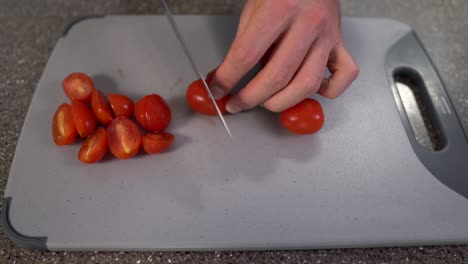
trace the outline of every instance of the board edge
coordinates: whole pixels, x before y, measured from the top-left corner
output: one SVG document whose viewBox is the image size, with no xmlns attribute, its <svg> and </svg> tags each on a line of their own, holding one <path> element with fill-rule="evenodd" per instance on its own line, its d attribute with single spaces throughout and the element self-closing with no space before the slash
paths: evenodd
<svg viewBox="0 0 468 264">
<path fill-rule="evenodd" d="M 47 237 L 41 237 L 29 236 L 22 234 L 15 229 L 11 224 L 9 212 L 12 199 L 11 197 L 4 197 L 3 204 L 1 214 L 1 224 L 5 234 L 13 243 L 19 246 L 27 249 L 38 250 L 48 250 L 47 245 Z"/>
</svg>

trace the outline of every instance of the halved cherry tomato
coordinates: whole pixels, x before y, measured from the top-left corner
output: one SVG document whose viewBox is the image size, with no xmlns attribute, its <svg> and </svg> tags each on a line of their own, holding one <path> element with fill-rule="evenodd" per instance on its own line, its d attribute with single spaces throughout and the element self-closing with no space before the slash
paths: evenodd
<svg viewBox="0 0 468 264">
<path fill-rule="evenodd" d="M 66 77 L 63 81 L 62 85 L 65 92 L 70 99 L 71 100 L 78 100 L 84 102 L 89 102 L 89 101 L 94 90 L 94 83 L 92 79 L 87 75 L 83 73 L 77 72 L 79 73 L 72 73 Z"/>
<path fill-rule="evenodd" d="M 296 105 L 280 113 L 280 121 L 283 126 L 291 132 L 298 134 L 311 134 L 316 132 L 320 130 L 324 123 L 324 114 L 321 106 L 319 102 L 313 99 L 308 98 L 304 100 Z"/>
<path fill-rule="evenodd" d="M 169 107 L 165 101 L 162 97 L 156 94 L 151 94 L 144 97 L 137 102 L 135 108 L 135 116 L 140 125 L 144 128 L 152 132 L 160 132 L 167 128 L 171 121 L 171 111 Z"/>
<path fill-rule="evenodd" d="M 134 122 L 129 119 L 125 117 L 121 116 L 114 119 L 107 129 L 108 143 L 111 153 L 120 159 L 127 159 L 132 157 L 138 153 L 140 147 L 141 141 L 141 135 L 140 131 L 138 127 Z"/>
<path fill-rule="evenodd" d="M 87 104 L 77 100 L 72 100 L 72 111 L 74 123 L 77 130 L 81 138 L 84 138 L 88 136 L 93 133 L 96 127 L 96 118 L 94 114 Z"/>
<path fill-rule="evenodd" d="M 107 137 L 107 133 L 105 129 L 100 126 L 97 130 L 84 141 L 80 149 L 78 156 L 79 160 L 85 163 L 91 164 L 96 162 L 102 159 L 105 155 L 107 151 L 108 147 Z"/>
<path fill-rule="evenodd" d="M 187 102 L 191 109 L 199 113 L 206 115 L 216 116 L 217 114 L 216 110 L 203 84 L 202 80 L 199 79 L 191 83 L 186 92 L 186 98 Z M 227 112 L 226 109 L 226 104 L 230 96 L 228 95 L 216 101 L 218 107 L 223 114 Z"/>
<path fill-rule="evenodd" d="M 95 89 L 92 95 L 91 100 L 91 107 L 95 115 L 99 122 L 105 125 L 107 125 L 111 123 L 113 119 L 113 113 L 108 101 L 105 97 L 99 90 Z"/>
<path fill-rule="evenodd" d="M 63 103 L 56 111 L 53 118 L 52 129 L 53 137 L 55 144 L 60 146 L 65 145 L 71 144 L 75 139 L 77 135 L 77 131 L 73 119 L 72 108 L 68 103 Z"/>
<path fill-rule="evenodd" d="M 109 94 L 108 97 L 111 106 L 115 115 L 118 116 L 123 116 L 129 118 L 130 118 L 134 110 L 134 104 L 132 100 L 128 97 L 124 95 L 118 94 Z"/>
<path fill-rule="evenodd" d="M 142 137 L 142 145 L 145 152 L 151 154 L 159 153 L 163 151 L 169 147 L 173 142 L 175 138 L 172 134 L 164 132 L 160 132 L 162 133 L 150 133 Z"/>
</svg>

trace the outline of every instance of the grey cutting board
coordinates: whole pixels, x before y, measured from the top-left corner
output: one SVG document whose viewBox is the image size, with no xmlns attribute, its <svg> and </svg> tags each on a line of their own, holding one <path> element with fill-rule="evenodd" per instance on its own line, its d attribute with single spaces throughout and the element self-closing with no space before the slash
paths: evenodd
<svg viewBox="0 0 468 264">
<path fill-rule="evenodd" d="M 468 204 L 467 141 L 441 82 L 410 28 L 398 22 L 384 19 L 344 18 L 342 27 L 345 41 L 361 68 L 361 75 L 344 95 L 335 100 L 318 99 L 322 102 L 326 118 L 325 127 L 313 136 L 291 136 L 280 127 L 277 116 L 261 109 L 226 117 L 234 136 L 230 141 L 216 117 L 197 116 L 188 109 L 184 100 L 185 88 L 196 78 L 166 18 L 162 16 L 109 16 L 84 20 L 73 25 L 58 42 L 38 84 L 21 133 L 8 181 L 2 215 L 5 231 L 13 241 L 25 247 L 54 250 L 126 250 L 279 249 L 468 243 Z M 54 110 L 68 98 L 62 93 L 61 80 L 73 71 L 84 71 L 92 76 L 101 91 L 128 93 L 134 100 L 148 93 L 158 93 L 168 99 L 173 111 L 173 121 L 169 130 L 176 135 L 176 143 L 169 152 L 154 156 L 144 155 L 125 161 L 110 159 L 95 165 L 84 165 L 77 160 L 79 145 L 56 147 L 51 138 L 51 122 Z M 401 66 L 410 67 L 419 72 L 427 84 L 438 117 L 446 136 L 446 147 L 437 153 L 422 149 L 412 135 L 391 80 L 392 72 Z M 220 63 L 235 33 L 237 18 L 216 16 L 176 16 L 177 20 L 198 64 L 205 73 Z"/>
</svg>

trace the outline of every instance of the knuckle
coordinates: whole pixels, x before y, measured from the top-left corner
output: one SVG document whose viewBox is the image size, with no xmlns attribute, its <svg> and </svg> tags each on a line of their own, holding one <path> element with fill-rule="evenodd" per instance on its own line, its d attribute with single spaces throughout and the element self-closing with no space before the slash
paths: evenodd
<svg viewBox="0 0 468 264">
<path fill-rule="evenodd" d="M 231 89 L 230 88 L 235 86 L 235 85 L 234 81 L 230 77 L 225 70 L 223 66 L 221 66 L 216 72 L 214 75 L 214 77 L 210 83 L 209 85 L 215 85 L 223 89 L 227 92 Z"/>
<path fill-rule="evenodd" d="M 241 66 L 242 67 L 252 67 L 256 64 L 258 55 L 258 51 L 251 47 L 238 46 L 237 48 L 233 50 L 232 58 L 233 58 L 234 63 Z"/>
<path fill-rule="evenodd" d="M 275 87 L 282 87 L 286 86 L 289 82 L 291 77 L 290 70 L 286 69 L 288 68 L 284 68 L 282 69 L 278 69 L 271 72 L 272 73 L 268 75 L 272 77 L 270 77 L 272 82 L 272 85 Z"/>
<path fill-rule="evenodd" d="M 360 73 L 360 69 L 358 65 L 357 64 L 353 62 L 350 67 L 349 71 L 350 71 L 351 80 L 353 81 L 358 77 Z"/>
<path fill-rule="evenodd" d="M 307 12 L 306 13 L 306 18 L 309 23 L 316 26 L 321 27 L 325 26 L 326 22 L 327 22 L 328 14 L 327 10 L 324 8 L 318 7 L 314 7 L 316 8 L 311 9 Z"/>
<path fill-rule="evenodd" d="M 280 108 L 279 105 L 276 104 L 270 100 L 269 100 L 265 102 L 263 106 L 264 106 L 264 108 L 272 112 L 273 112 L 277 113 L 282 111 L 284 110 Z"/>
<path fill-rule="evenodd" d="M 312 74 L 312 75 L 305 77 L 303 81 L 302 82 L 305 88 L 307 94 L 304 95 L 307 96 L 314 93 L 319 89 L 322 82 L 323 78 L 322 76 Z"/>
<path fill-rule="evenodd" d="M 245 93 L 240 92 L 237 97 L 237 100 L 236 100 L 239 105 L 243 110 L 247 110 L 252 108 L 255 107 L 255 103 L 251 98 L 250 96 Z"/>
<path fill-rule="evenodd" d="M 284 10 L 291 10 L 296 9 L 299 5 L 299 0 L 281 0 L 283 1 L 278 1 L 278 3 L 281 9 Z"/>
</svg>

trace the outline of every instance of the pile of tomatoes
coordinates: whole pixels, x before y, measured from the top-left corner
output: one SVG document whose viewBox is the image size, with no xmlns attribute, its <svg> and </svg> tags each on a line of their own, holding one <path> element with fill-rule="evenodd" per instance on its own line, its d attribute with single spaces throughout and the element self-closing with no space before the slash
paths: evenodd
<svg viewBox="0 0 468 264">
<path fill-rule="evenodd" d="M 77 137 L 85 139 L 81 146 L 78 156 L 79 160 L 85 163 L 94 163 L 102 159 L 106 154 L 108 150 L 119 159 L 127 159 L 136 155 L 142 147 L 145 152 L 151 154 L 163 152 L 172 144 L 175 138 L 173 134 L 164 131 L 171 123 L 171 111 L 165 100 L 157 94 L 146 95 L 135 104 L 129 97 L 119 94 L 108 94 L 107 98 L 95 87 L 92 79 L 84 73 L 72 73 L 63 80 L 63 89 L 71 101 L 71 104 L 63 103 L 56 111 L 53 118 L 52 131 L 54 140 L 57 145 L 67 145 L 73 143 Z M 280 113 L 280 123 L 289 131 L 296 134 L 312 134 L 321 129 L 324 123 L 324 115 L 319 102 L 309 98 L 290 108 Z M 196 80 L 190 84 L 186 92 L 186 101 L 191 109 L 201 114 L 216 116 L 217 112 L 209 97 L 202 80 Z M 216 101 L 218 107 L 222 114 L 226 113 L 226 104 L 230 97 L 229 95 Z M 210 82 L 209 75 L 206 81 Z"/>
<path fill-rule="evenodd" d="M 159 153 L 167 149 L 175 139 L 174 135 L 164 131 L 169 125 L 171 121 L 171 111 L 165 100 L 157 94 L 146 95 L 135 104 L 129 97 L 119 94 L 109 94 L 106 98 L 99 90 L 95 88 L 93 80 L 87 75 L 83 73 L 72 73 L 63 80 L 63 89 L 71 101 L 71 104 L 65 103 L 59 106 L 54 115 L 52 125 L 52 132 L 55 143 L 60 146 L 72 144 L 78 136 L 84 139 L 78 154 L 78 159 L 85 163 L 94 163 L 104 158 L 108 150 L 119 159 L 127 159 L 136 155 L 142 147 L 145 152 L 151 154 Z M 144 135 L 137 123 L 146 131 Z M 136 122 L 131 119 L 134 115 Z"/>
</svg>

